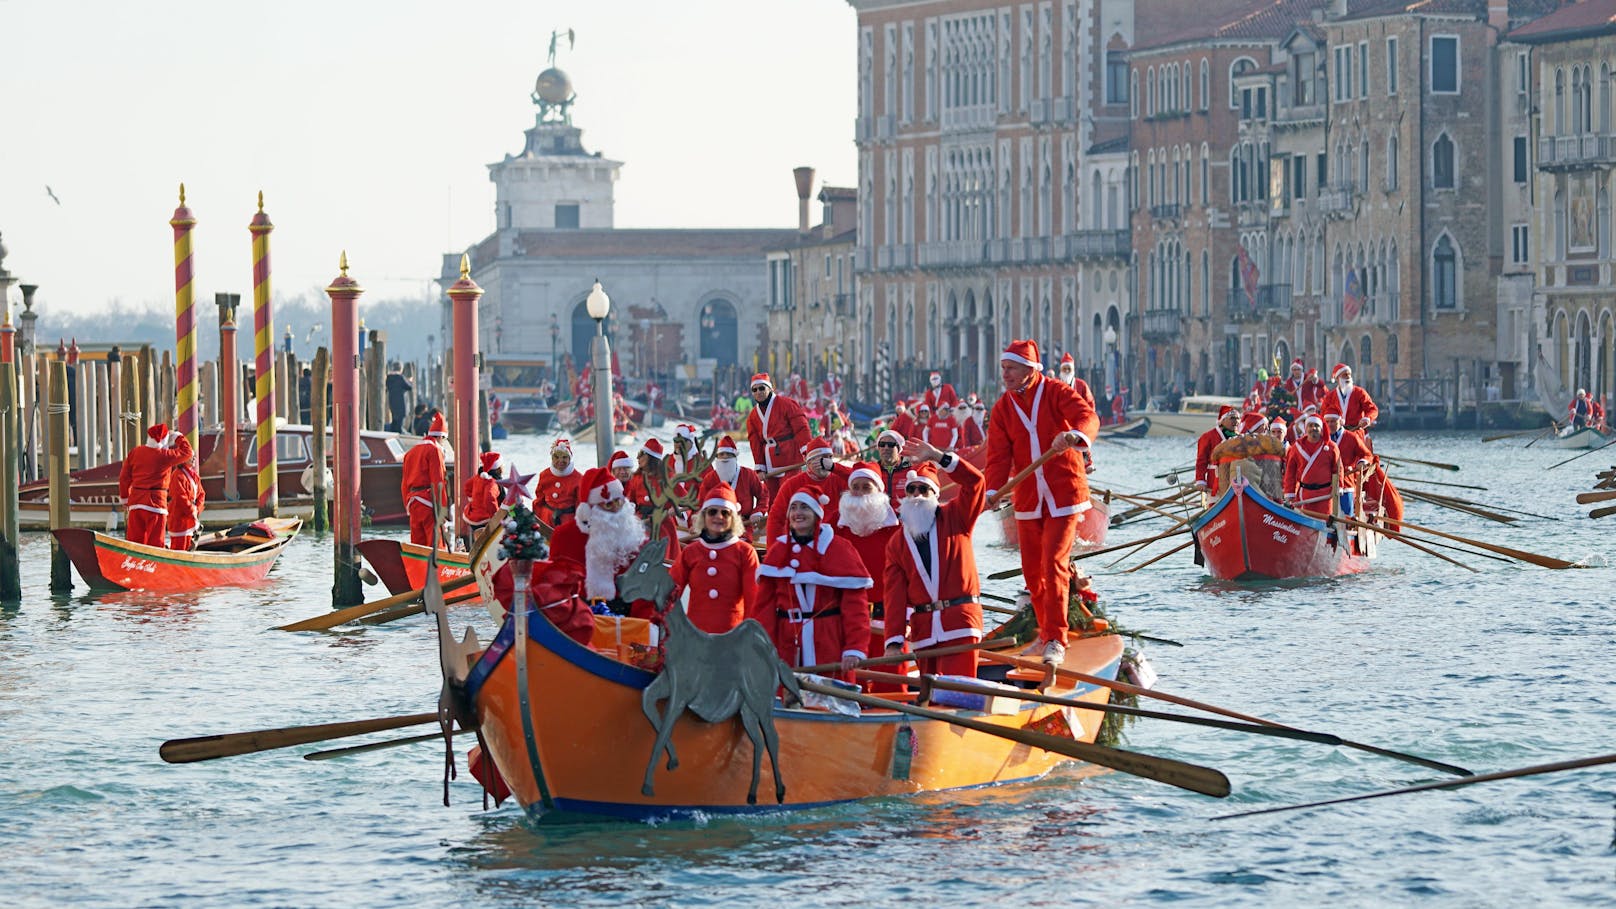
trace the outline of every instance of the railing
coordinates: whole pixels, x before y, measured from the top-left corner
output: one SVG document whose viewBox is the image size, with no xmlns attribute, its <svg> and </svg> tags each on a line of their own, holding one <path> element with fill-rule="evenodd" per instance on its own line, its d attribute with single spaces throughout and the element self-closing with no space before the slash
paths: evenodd
<svg viewBox="0 0 1616 909">
<path fill-rule="evenodd" d="M 1348 212 L 1353 208 L 1356 194 L 1354 186 L 1350 183 L 1334 185 L 1326 189 L 1320 189 L 1317 198 L 1317 207 L 1319 212 L 1327 215 Z"/>
<path fill-rule="evenodd" d="M 1411 408 L 1415 409 L 1422 408 L 1445 409 L 1450 401 L 1449 380 L 1437 378 L 1409 378 L 1393 380 L 1392 385 L 1391 402 L 1399 409 Z"/>
<path fill-rule="evenodd" d="M 1290 284 L 1271 284 L 1258 286 L 1254 295 L 1248 294 L 1245 289 L 1228 289 L 1227 306 L 1230 319 L 1236 321 L 1256 320 L 1270 316 L 1289 319 L 1291 312 L 1292 288 Z"/>
<path fill-rule="evenodd" d="M 1142 335 L 1148 339 L 1167 339 L 1176 338 L 1181 332 L 1181 320 L 1183 313 L 1175 309 L 1158 309 L 1144 311 L 1142 323 Z"/>
<path fill-rule="evenodd" d="M 1131 239 L 1130 230 L 1082 230 L 1057 238 L 1057 256 L 1064 258 L 1102 257 L 1128 257 L 1131 253 Z"/>
<path fill-rule="evenodd" d="M 1277 108 L 1273 121 L 1277 124 L 1283 124 L 1322 120 L 1325 116 L 1325 106 L 1321 103 L 1315 103 L 1304 105 L 1282 105 Z"/>
<path fill-rule="evenodd" d="M 997 113 L 992 104 L 976 105 L 948 108 L 943 110 L 941 118 L 941 126 L 944 131 L 950 131 L 992 128 L 995 124 Z"/>
<path fill-rule="evenodd" d="M 1616 135 L 1608 134 L 1580 134 L 1582 135 L 1542 137 L 1539 141 L 1537 166 L 1541 169 L 1559 169 L 1583 166 L 1610 164 L 1616 161 Z"/>
<path fill-rule="evenodd" d="M 1041 99 L 1032 99 L 1029 104 L 1029 122 L 1036 125 L 1048 122 L 1049 118 L 1049 106 L 1045 100 Z"/>
<path fill-rule="evenodd" d="M 879 140 L 885 140 L 893 138 L 895 131 L 895 116 L 891 114 L 885 114 L 876 118 L 876 138 Z"/>
<path fill-rule="evenodd" d="M 1164 203 L 1150 206 L 1151 218 L 1160 221 L 1178 221 L 1182 215 L 1182 206 L 1177 203 Z"/>
</svg>

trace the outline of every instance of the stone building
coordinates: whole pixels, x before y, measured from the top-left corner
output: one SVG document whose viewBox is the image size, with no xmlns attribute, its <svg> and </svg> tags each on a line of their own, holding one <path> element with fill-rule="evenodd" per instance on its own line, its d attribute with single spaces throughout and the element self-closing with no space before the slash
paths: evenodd
<svg viewBox="0 0 1616 909">
<path fill-rule="evenodd" d="M 809 223 L 814 169 L 800 166 L 794 172 L 798 197 L 799 223 L 796 237 L 767 251 L 768 287 L 768 347 L 756 366 L 776 374 L 777 381 L 797 372 L 814 379 L 829 371 L 845 378 L 850 370 L 872 361 L 873 326 L 856 318 L 856 286 L 853 265 L 857 211 L 856 188 L 824 186 L 817 195 L 823 217 L 817 226 Z"/>
</svg>

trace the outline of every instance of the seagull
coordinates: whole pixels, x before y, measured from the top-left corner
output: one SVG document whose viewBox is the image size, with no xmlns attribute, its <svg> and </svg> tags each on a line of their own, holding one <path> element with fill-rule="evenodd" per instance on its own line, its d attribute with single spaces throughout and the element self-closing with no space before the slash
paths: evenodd
<svg viewBox="0 0 1616 909">
<path fill-rule="evenodd" d="M 46 184 L 45 188 L 48 196 L 59 206 L 62 204 L 50 186 Z"/>
</svg>

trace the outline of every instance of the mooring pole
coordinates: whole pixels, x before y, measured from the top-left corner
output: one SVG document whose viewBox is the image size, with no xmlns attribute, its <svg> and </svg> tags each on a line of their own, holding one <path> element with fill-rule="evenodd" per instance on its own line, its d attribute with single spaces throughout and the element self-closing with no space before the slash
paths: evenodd
<svg viewBox="0 0 1616 909">
<path fill-rule="evenodd" d="M 16 362 L 9 356 L 0 362 L 0 470 L 4 473 L 5 481 L 0 483 L 0 551 L 0 602 L 18 602 L 21 598 L 20 575 L 17 546 L 18 542 L 19 430 L 20 425 Z M 10 335 L 7 333 L 3 353 L 10 354 Z"/>
<path fill-rule="evenodd" d="M 49 450 L 47 459 L 49 480 L 50 524 L 52 531 L 71 526 L 69 470 L 69 398 L 67 386 L 67 364 L 63 358 L 51 362 L 49 377 L 48 438 Z M 50 586 L 51 593 L 66 593 L 72 590 L 70 560 L 59 542 L 53 535 Z"/>
<path fill-rule="evenodd" d="M 239 294 L 215 293 L 215 301 L 219 311 L 220 351 L 219 383 L 220 391 L 216 405 L 222 424 L 220 443 L 223 449 L 225 498 L 230 501 L 239 501 L 238 452 L 240 412 L 238 383 L 240 374 L 237 352 L 236 308 L 240 299 Z"/>
<path fill-rule="evenodd" d="M 310 404 L 312 431 L 310 438 L 311 444 L 311 462 L 314 467 L 311 488 L 314 508 L 312 518 L 315 533 L 325 533 L 329 527 L 328 503 L 329 493 L 326 483 L 328 452 L 327 443 L 327 410 L 325 390 L 330 369 L 330 355 L 326 348 L 320 347 L 316 351 L 311 368 Z"/>
<path fill-rule="evenodd" d="M 456 420 L 454 430 L 455 468 L 448 501 L 459 502 L 456 492 L 465 478 L 474 476 L 479 459 L 478 442 L 478 371 L 479 351 L 477 303 L 484 291 L 469 277 L 469 257 L 463 253 L 460 265 L 460 279 L 446 291 L 453 304 L 454 379 L 455 387 L 454 407 Z M 455 508 L 455 538 L 464 538 L 469 534 L 462 508 Z"/>
<path fill-rule="evenodd" d="M 177 402 L 173 428 L 187 437 L 194 450 L 198 443 L 196 397 L 196 341 L 191 233 L 196 223 L 195 217 L 185 203 L 185 190 L 183 182 L 179 189 L 179 203 L 170 220 L 174 238 L 176 337 L 175 396 Z"/>
<path fill-rule="evenodd" d="M 257 483 L 258 511 L 260 517 L 273 517 L 278 509 L 276 433 L 275 418 L 275 357 L 271 300 L 269 237 L 274 227 L 263 208 L 263 193 L 258 193 L 258 210 L 249 223 L 252 240 L 256 406 Z"/>
<path fill-rule="evenodd" d="M 334 441 L 336 490 L 334 515 L 335 561 L 333 608 L 342 608 L 363 602 L 357 547 L 360 536 L 359 400 L 357 396 L 359 357 L 356 348 L 357 301 L 364 289 L 348 273 L 348 262 L 344 251 L 340 261 L 341 274 L 326 288 L 332 305 Z"/>
</svg>

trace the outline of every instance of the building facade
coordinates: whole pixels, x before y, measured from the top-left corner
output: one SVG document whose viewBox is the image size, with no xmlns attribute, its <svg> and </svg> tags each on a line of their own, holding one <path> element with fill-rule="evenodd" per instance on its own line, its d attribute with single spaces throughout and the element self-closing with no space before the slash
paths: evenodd
<svg viewBox="0 0 1616 909">
<path fill-rule="evenodd" d="M 854 399 L 866 399 L 868 390 L 859 386 L 858 378 L 868 381 L 869 372 L 854 367 L 871 361 L 873 328 L 856 318 L 856 284 L 853 266 L 857 212 L 856 188 L 823 186 L 818 194 L 822 222 L 811 226 L 810 214 L 814 169 L 802 166 L 794 171 L 798 194 L 799 224 L 797 234 L 790 242 L 768 250 L 768 347 L 756 365 L 781 379 L 797 373 L 813 380 L 834 372 L 846 383 L 851 369 L 855 380 L 845 392 Z"/>
</svg>

